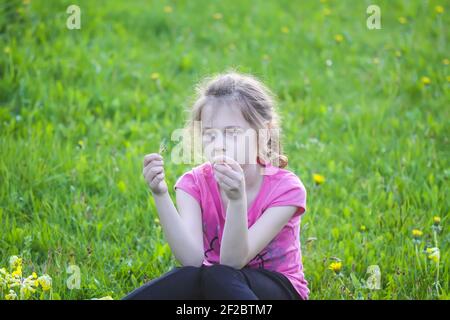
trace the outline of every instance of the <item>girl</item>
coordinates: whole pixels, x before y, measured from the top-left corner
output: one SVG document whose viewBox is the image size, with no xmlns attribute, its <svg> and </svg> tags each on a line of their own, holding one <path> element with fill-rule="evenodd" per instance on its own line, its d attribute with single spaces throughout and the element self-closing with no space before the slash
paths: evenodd
<svg viewBox="0 0 450 320">
<path fill-rule="evenodd" d="M 159 153 L 145 155 L 143 174 L 152 192 L 166 238 L 176 258 L 182 265 L 132 291 L 123 299 L 308 299 L 309 290 L 303 272 L 299 238 L 300 226 L 300 217 L 306 210 L 306 190 L 300 179 L 292 172 L 284 168 L 288 160 L 275 148 L 280 145 L 278 117 L 275 109 L 273 95 L 262 83 L 252 76 L 238 73 L 233 71 L 210 78 L 197 89 L 198 97 L 192 109 L 188 128 L 192 128 L 196 122 L 201 124 L 202 145 L 209 160 L 184 173 L 174 184 L 178 211 L 170 198 L 164 178 L 163 159 Z M 256 138 L 247 143 L 248 132 L 256 132 Z"/>
</svg>

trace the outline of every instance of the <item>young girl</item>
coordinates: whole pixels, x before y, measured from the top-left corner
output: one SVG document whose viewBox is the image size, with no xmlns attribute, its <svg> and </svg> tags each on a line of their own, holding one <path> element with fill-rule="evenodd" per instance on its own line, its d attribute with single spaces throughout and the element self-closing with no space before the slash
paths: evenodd
<svg viewBox="0 0 450 320">
<path fill-rule="evenodd" d="M 303 271 L 299 237 L 301 216 L 306 210 L 306 190 L 300 179 L 292 172 L 284 168 L 287 164 L 287 158 L 276 151 L 279 144 L 279 117 L 275 109 L 273 95 L 263 84 L 252 76 L 233 72 L 228 72 L 209 79 L 198 88 L 198 98 L 191 111 L 190 127 L 201 122 L 202 147 L 209 152 L 207 161 L 194 167 L 179 177 L 174 186 L 178 211 L 170 198 L 164 178 L 163 159 L 159 153 L 145 155 L 143 174 L 152 192 L 166 238 L 176 258 L 182 265 L 132 291 L 123 299 L 308 299 L 309 292 Z M 246 143 L 242 137 L 248 132 L 256 132 L 258 143 Z"/>
</svg>

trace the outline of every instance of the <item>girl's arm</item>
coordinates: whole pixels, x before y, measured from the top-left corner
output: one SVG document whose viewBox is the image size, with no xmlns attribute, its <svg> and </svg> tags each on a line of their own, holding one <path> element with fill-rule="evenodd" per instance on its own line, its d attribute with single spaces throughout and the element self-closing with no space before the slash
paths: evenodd
<svg viewBox="0 0 450 320">
<path fill-rule="evenodd" d="M 244 179 L 242 170 L 237 162 L 230 158 L 223 157 L 227 159 L 230 166 L 225 167 L 219 164 L 214 166 L 216 179 L 225 192 L 229 200 L 226 215 L 226 219 L 222 239 L 220 257 L 220 263 L 228 265 L 238 269 L 242 268 L 269 244 L 288 222 L 297 210 L 296 206 L 277 206 L 268 208 L 260 218 L 255 223 L 250 230 L 248 230 L 247 213 L 247 202 Z"/>
<path fill-rule="evenodd" d="M 203 261 L 203 246 L 201 216 L 201 210 L 197 201 L 189 194 L 177 188 L 176 193 L 177 204 L 181 215 L 177 211 L 168 192 L 168 188 L 164 178 L 164 164 L 163 157 L 157 153 L 153 153 L 145 156 L 143 174 L 151 190 L 159 216 L 165 237 L 177 260 L 183 265 L 200 266 Z"/>
<path fill-rule="evenodd" d="M 244 197 L 236 200 L 230 199 L 228 203 L 225 222 L 220 251 L 220 264 L 223 264 L 231 266 L 237 269 L 241 269 L 246 263 L 247 258 L 249 254 L 248 230 L 247 215 L 247 204 L 245 192 L 244 193 Z"/>
<path fill-rule="evenodd" d="M 180 209 L 181 216 L 174 205 L 168 192 L 153 195 L 161 224 L 164 232 L 165 237 L 170 246 L 175 257 L 184 266 L 201 266 L 204 254 L 203 249 L 203 245 L 201 219 L 201 210 L 197 201 L 191 196 L 183 190 L 177 189 L 176 194 L 177 204 Z"/>
<path fill-rule="evenodd" d="M 219 155 L 212 159 L 215 179 L 224 191 L 228 199 L 228 203 L 224 228 L 221 241 L 220 252 L 220 264 L 228 265 L 240 269 L 247 257 L 249 252 L 248 239 L 247 206 L 247 199 L 245 187 L 245 179 L 243 171 L 239 164 L 235 160 L 224 155 Z"/>
<path fill-rule="evenodd" d="M 252 226 L 249 231 L 249 250 L 248 255 L 242 265 L 242 267 L 246 265 L 271 242 L 289 221 L 297 210 L 297 207 L 293 206 L 279 206 L 275 207 L 271 207 L 267 209 L 263 213 Z"/>
<path fill-rule="evenodd" d="M 222 237 L 221 252 L 220 257 L 221 263 L 240 269 L 247 265 L 253 258 L 267 246 L 290 220 L 297 209 L 295 206 L 288 206 L 270 207 L 264 213 L 252 226 L 248 231 L 246 207 L 247 206 L 230 200 L 227 210 L 224 232 Z"/>
</svg>

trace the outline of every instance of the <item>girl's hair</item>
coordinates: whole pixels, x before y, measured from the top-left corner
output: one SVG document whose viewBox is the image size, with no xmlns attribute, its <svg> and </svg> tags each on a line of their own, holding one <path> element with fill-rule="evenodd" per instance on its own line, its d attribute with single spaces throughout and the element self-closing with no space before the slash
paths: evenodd
<svg viewBox="0 0 450 320">
<path fill-rule="evenodd" d="M 258 141 L 263 141 L 258 150 L 258 154 L 257 161 L 263 165 L 268 162 L 280 168 L 286 167 L 288 163 L 288 157 L 282 154 L 281 133 L 281 129 L 279 125 L 280 117 L 275 108 L 275 95 L 262 83 L 252 75 L 240 73 L 233 70 L 212 76 L 207 77 L 196 86 L 196 96 L 195 101 L 189 111 L 190 115 L 188 122 L 188 129 L 192 129 L 196 121 L 201 121 L 201 113 L 204 106 L 210 103 L 214 105 L 238 105 L 245 119 L 258 134 Z M 268 129 L 267 139 L 259 136 L 259 129 Z M 226 101 L 228 104 L 221 104 Z"/>
</svg>

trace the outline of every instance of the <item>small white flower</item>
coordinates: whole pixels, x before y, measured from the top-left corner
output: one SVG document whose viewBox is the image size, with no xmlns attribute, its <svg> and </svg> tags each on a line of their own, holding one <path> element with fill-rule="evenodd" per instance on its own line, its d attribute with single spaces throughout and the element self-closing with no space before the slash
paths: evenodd
<svg viewBox="0 0 450 320">
<path fill-rule="evenodd" d="M 43 275 L 37 279 L 39 283 L 44 291 L 50 290 L 52 286 L 52 279 L 49 275 L 45 274 Z"/>
<path fill-rule="evenodd" d="M 17 265 L 21 263 L 21 259 L 17 256 L 11 256 L 9 259 L 9 264 L 11 269 L 15 269 Z"/>
<path fill-rule="evenodd" d="M 17 299 L 17 295 L 14 290 L 10 290 L 9 293 L 10 294 L 5 295 L 5 299 L 8 300 L 15 300 Z"/>
</svg>

